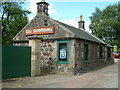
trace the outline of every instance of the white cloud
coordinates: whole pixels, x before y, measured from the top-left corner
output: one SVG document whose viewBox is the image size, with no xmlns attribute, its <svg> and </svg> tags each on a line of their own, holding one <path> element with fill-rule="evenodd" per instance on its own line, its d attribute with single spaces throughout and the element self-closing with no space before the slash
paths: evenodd
<svg viewBox="0 0 120 90">
<path fill-rule="evenodd" d="M 68 20 L 61 21 L 64 23 L 72 26 L 78 28 L 78 22 L 79 21 L 70 19 Z"/>
<path fill-rule="evenodd" d="M 49 2 L 119 2 L 119 0 L 49 0 Z"/>
<path fill-rule="evenodd" d="M 85 30 L 89 32 L 90 34 L 91 32 L 91 30 L 89 28 L 90 22 L 85 22 Z"/>
<path fill-rule="evenodd" d="M 28 19 L 29 23 L 34 17 L 29 17 Z"/>
<path fill-rule="evenodd" d="M 70 19 L 68 20 L 61 21 L 64 23 L 72 26 L 78 28 L 78 22 L 79 21 Z M 90 34 L 91 32 L 91 30 L 89 28 L 90 23 L 89 22 L 85 22 L 85 30 L 89 32 Z"/>
<path fill-rule="evenodd" d="M 49 11 L 48 9 L 48 13 L 51 14 L 55 14 L 56 12 L 56 10 L 52 7 L 55 5 L 51 4 L 48 6 Z"/>
<path fill-rule="evenodd" d="M 31 12 L 36 14 L 37 12 L 37 4 L 36 3 L 40 0 L 30 0 L 30 4 L 28 8 Z"/>
</svg>

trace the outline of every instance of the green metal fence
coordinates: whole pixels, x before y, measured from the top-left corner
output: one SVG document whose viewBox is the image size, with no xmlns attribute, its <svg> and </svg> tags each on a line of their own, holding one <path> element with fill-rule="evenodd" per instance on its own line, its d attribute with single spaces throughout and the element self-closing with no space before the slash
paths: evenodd
<svg viewBox="0 0 120 90">
<path fill-rule="evenodd" d="M 5 79 L 12 78 L 23 77 L 30 76 L 31 70 L 31 47 L 27 47 L 15 46 L 2 46 L 2 78 Z"/>
</svg>

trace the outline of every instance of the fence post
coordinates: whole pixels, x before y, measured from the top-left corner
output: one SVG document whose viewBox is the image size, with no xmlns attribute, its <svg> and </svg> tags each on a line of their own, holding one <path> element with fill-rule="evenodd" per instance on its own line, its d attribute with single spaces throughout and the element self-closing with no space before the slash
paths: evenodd
<svg viewBox="0 0 120 90">
<path fill-rule="evenodd" d="M 40 46 L 41 42 L 41 38 L 29 38 L 29 46 L 31 46 L 31 76 L 34 76 L 32 77 L 36 76 L 41 75 L 41 61 L 40 57 L 41 57 L 40 53 L 41 51 Z"/>
</svg>

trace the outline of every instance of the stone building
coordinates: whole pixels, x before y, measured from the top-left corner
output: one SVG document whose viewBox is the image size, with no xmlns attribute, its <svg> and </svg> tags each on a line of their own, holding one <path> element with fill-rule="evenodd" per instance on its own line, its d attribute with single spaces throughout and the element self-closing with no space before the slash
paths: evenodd
<svg viewBox="0 0 120 90">
<path fill-rule="evenodd" d="M 57 73 L 61 73 L 76 74 L 83 71 L 84 70 L 88 70 L 92 68 L 95 68 L 99 66 L 104 64 L 113 63 L 113 50 L 112 46 L 108 45 L 104 42 L 86 31 L 84 28 L 84 21 L 82 20 L 82 16 L 80 16 L 80 21 L 78 22 L 79 28 L 76 28 L 72 26 L 68 25 L 53 19 L 49 17 L 48 10 L 48 6 L 49 4 L 43 0 L 40 1 L 42 2 L 38 2 L 37 5 L 37 15 L 20 31 L 13 39 L 15 47 L 16 46 L 31 46 L 32 48 L 31 68 L 31 73 L 32 76 L 50 74 Z"/>
</svg>

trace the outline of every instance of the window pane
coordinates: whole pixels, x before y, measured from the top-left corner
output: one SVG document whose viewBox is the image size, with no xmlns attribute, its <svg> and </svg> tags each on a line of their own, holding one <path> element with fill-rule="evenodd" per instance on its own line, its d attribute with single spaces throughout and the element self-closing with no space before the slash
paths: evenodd
<svg viewBox="0 0 120 90">
<path fill-rule="evenodd" d="M 111 52 L 110 48 L 107 48 L 107 58 L 111 58 Z"/>
<path fill-rule="evenodd" d="M 102 47 L 100 45 L 99 50 L 100 59 L 102 59 Z"/>
<path fill-rule="evenodd" d="M 84 44 L 84 60 L 88 60 L 88 44 Z"/>
</svg>

